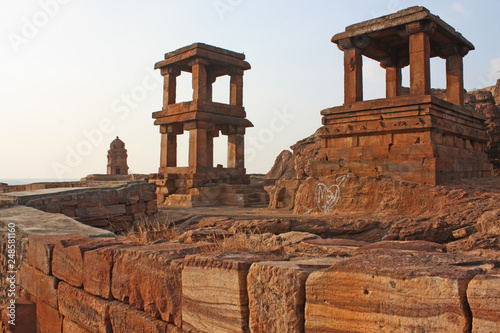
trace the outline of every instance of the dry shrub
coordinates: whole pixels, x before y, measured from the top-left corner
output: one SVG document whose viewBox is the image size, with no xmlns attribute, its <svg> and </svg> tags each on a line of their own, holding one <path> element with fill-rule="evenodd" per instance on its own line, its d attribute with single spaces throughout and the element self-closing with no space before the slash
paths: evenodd
<svg viewBox="0 0 500 333">
<path fill-rule="evenodd" d="M 157 218 L 151 220 L 146 218 L 142 218 L 140 222 L 133 226 L 132 229 L 128 230 L 125 236 L 133 242 L 145 244 L 161 241 L 168 241 L 178 236 L 180 232 L 170 220 L 161 221 Z"/>
<path fill-rule="evenodd" d="M 202 250 L 204 253 L 233 252 L 260 253 L 273 253 L 277 254 L 283 252 L 283 248 L 277 238 L 270 234 L 261 234 L 254 232 L 249 233 L 237 232 L 231 237 L 225 237 L 219 240 L 215 240 L 212 246 L 208 246 Z"/>
</svg>

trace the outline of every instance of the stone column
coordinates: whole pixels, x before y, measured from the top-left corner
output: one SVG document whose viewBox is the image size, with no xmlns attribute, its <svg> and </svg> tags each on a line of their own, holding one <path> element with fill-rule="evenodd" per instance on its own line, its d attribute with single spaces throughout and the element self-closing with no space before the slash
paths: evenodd
<svg viewBox="0 0 500 333">
<path fill-rule="evenodd" d="M 344 103 L 347 104 L 352 103 L 363 100 L 362 66 L 362 55 L 360 50 L 354 47 L 344 49 Z"/>
<path fill-rule="evenodd" d="M 165 168 L 170 167 L 177 167 L 177 135 L 170 133 L 161 133 L 161 142 L 160 165 L 160 172 L 162 172 Z"/>
<path fill-rule="evenodd" d="M 176 78 L 180 75 L 180 71 L 176 69 L 172 68 L 166 68 L 164 71 L 162 68 L 162 74 L 164 77 L 164 92 L 163 107 L 165 108 L 171 104 L 175 104 L 176 100 Z"/>
<path fill-rule="evenodd" d="M 451 55 L 446 58 L 446 96 L 448 101 L 457 105 L 464 106 L 464 97 L 463 74 L 463 57 L 460 55 Z"/>
<path fill-rule="evenodd" d="M 207 73 L 207 101 L 213 101 L 213 83 L 216 81 L 217 77 L 211 73 Z"/>
<path fill-rule="evenodd" d="M 244 168 L 244 134 L 228 134 L 228 168 Z"/>
<path fill-rule="evenodd" d="M 242 106 L 243 104 L 243 70 L 241 69 L 234 69 L 230 79 L 230 105 L 238 106 Z"/>
<path fill-rule="evenodd" d="M 397 67 L 387 67 L 386 70 L 386 98 L 394 97 L 399 96 L 401 95 L 402 79 L 402 77 L 401 68 Z"/>
<path fill-rule="evenodd" d="M 207 166 L 211 168 L 213 168 L 213 167 L 214 161 L 213 163 L 214 155 L 213 151 L 214 147 L 213 142 L 214 136 L 214 132 L 208 130 L 207 135 L 206 153 L 207 155 Z"/>
<path fill-rule="evenodd" d="M 193 98 L 194 101 L 208 101 L 208 78 L 206 68 L 207 62 L 201 59 L 197 59 L 190 63 L 192 70 L 192 76 Z"/>
<path fill-rule="evenodd" d="M 193 168 L 206 167 L 208 166 L 207 151 L 207 130 L 200 128 L 189 129 L 190 134 L 189 141 L 189 167 Z"/>
<path fill-rule="evenodd" d="M 413 95 L 429 95 L 431 92 L 430 77 L 430 39 L 429 35 L 433 33 L 435 29 L 435 24 L 426 24 L 423 22 L 415 22 L 406 25 L 406 30 L 409 35 L 410 74 L 410 93 Z"/>
</svg>

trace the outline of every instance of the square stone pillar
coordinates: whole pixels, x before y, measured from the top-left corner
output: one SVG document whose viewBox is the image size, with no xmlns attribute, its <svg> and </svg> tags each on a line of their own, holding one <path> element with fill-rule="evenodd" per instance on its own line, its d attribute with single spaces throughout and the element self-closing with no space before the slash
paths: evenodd
<svg viewBox="0 0 500 333">
<path fill-rule="evenodd" d="M 430 44 L 429 35 L 424 32 L 418 32 L 409 35 L 410 70 L 410 93 L 413 95 L 428 95 L 431 93 L 430 78 Z"/>
<path fill-rule="evenodd" d="M 360 49 L 354 48 L 344 49 L 344 100 L 345 104 L 353 103 L 359 101 L 363 100 L 362 68 L 362 55 Z"/>
<path fill-rule="evenodd" d="M 164 93 L 163 106 L 164 108 L 168 105 L 176 103 L 176 78 L 180 75 L 180 71 L 172 68 L 168 68 L 162 71 L 162 75 L 164 76 Z"/>
<path fill-rule="evenodd" d="M 170 133 L 161 133 L 161 142 L 160 165 L 160 173 L 167 167 L 177 167 L 177 135 Z"/>
<path fill-rule="evenodd" d="M 457 105 L 464 106 L 464 97 L 463 74 L 463 59 L 461 55 L 454 55 L 446 57 L 446 97 L 448 101 Z"/>
<path fill-rule="evenodd" d="M 228 168 L 244 168 L 244 134 L 228 134 Z"/>
<path fill-rule="evenodd" d="M 193 168 L 206 167 L 208 166 L 207 141 L 207 129 L 195 128 L 189 130 L 190 134 L 189 139 L 189 167 Z"/>
<path fill-rule="evenodd" d="M 242 106 L 243 104 L 243 72 L 244 71 L 240 70 L 241 73 L 237 73 L 231 74 L 230 85 L 230 105 L 238 106 Z"/>
<path fill-rule="evenodd" d="M 208 79 L 207 72 L 205 66 L 205 62 L 199 59 L 198 59 L 191 63 L 192 73 L 193 101 L 208 101 Z"/>
<path fill-rule="evenodd" d="M 214 148 L 213 141 L 214 137 L 218 136 L 217 134 L 212 131 L 208 131 L 207 134 L 207 143 L 206 147 L 207 155 L 207 165 L 208 167 L 213 168 L 214 152 L 213 153 Z"/>
<path fill-rule="evenodd" d="M 401 95 L 402 79 L 402 77 L 401 68 L 397 67 L 387 67 L 386 70 L 386 98 L 394 97 L 399 96 Z"/>
</svg>

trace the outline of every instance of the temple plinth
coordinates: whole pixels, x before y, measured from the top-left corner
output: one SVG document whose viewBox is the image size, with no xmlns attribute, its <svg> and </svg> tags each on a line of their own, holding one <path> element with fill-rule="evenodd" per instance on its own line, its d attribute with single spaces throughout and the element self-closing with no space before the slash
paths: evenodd
<svg viewBox="0 0 500 333">
<path fill-rule="evenodd" d="M 165 54 L 165 59 L 155 64 L 155 69 L 159 69 L 164 79 L 164 94 L 162 111 L 153 112 L 154 124 L 159 126 L 161 137 L 160 168 L 157 174 L 153 174 L 150 181 L 156 183 L 159 203 L 164 198 L 166 204 L 186 206 L 206 206 L 224 204 L 247 205 L 252 201 L 259 202 L 263 201 L 250 198 L 261 191 L 259 189 L 250 194 L 247 184 L 251 183 L 246 173 L 244 161 L 244 137 L 246 128 L 254 126 L 247 118 L 243 104 L 243 72 L 251 68 L 249 63 L 245 61 L 245 55 L 202 43 L 196 43 Z M 182 71 L 192 73 L 193 101 L 176 103 L 176 79 Z M 230 76 L 230 104 L 217 103 L 212 100 L 212 85 L 217 78 L 226 75 Z M 227 159 L 227 167 L 213 166 L 213 139 L 222 135 L 228 135 Z M 178 167 L 177 162 L 177 136 L 187 132 L 189 135 L 189 158 L 187 167 Z"/>
<path fill-rule="evenodd" d="M 323 110 L 322 144 L 316 172 L 317 176 L 351 171 L 361 176 L 374 176 L 387 175 L 393 178 L 427 184 L 440 184 L 454 179 L 489 176 L 492 169 L 485 152 L 487 137 L 484 125 L 485 116 L 464 107 L 463 58 L 474 46 L 453 28 L 423 7 L 412 7 L 390 15 L 349 26 L 341 33 L 334 35 L 332 40 L 344 54 L 344 105 Z M 363 57 L 374 59 L 386 70 L 386 98 L 367 101 L 363 101 L 362 62 Z M 430 60 L 433 56 L 446 59 L 446 100 L 431 95 Z M 401 69 L 410 65 L 410 94 L 403 94 Z"/>
</svg>

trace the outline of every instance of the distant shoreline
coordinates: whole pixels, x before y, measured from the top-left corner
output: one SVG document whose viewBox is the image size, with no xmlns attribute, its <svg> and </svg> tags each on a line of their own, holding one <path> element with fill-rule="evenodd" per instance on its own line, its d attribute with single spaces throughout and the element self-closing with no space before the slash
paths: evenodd
<svg viewBox="0 0 500 333">
<path fill-rule="evenodd" d="M 0 183 L 6 183 L 9 185 L 22 185 L 35 183 L 54 182 L 65 182 L 74 181 L 78 181 L 81 179 L 68 179 L 48 178 L 0 178 Z"/>
</svg>

